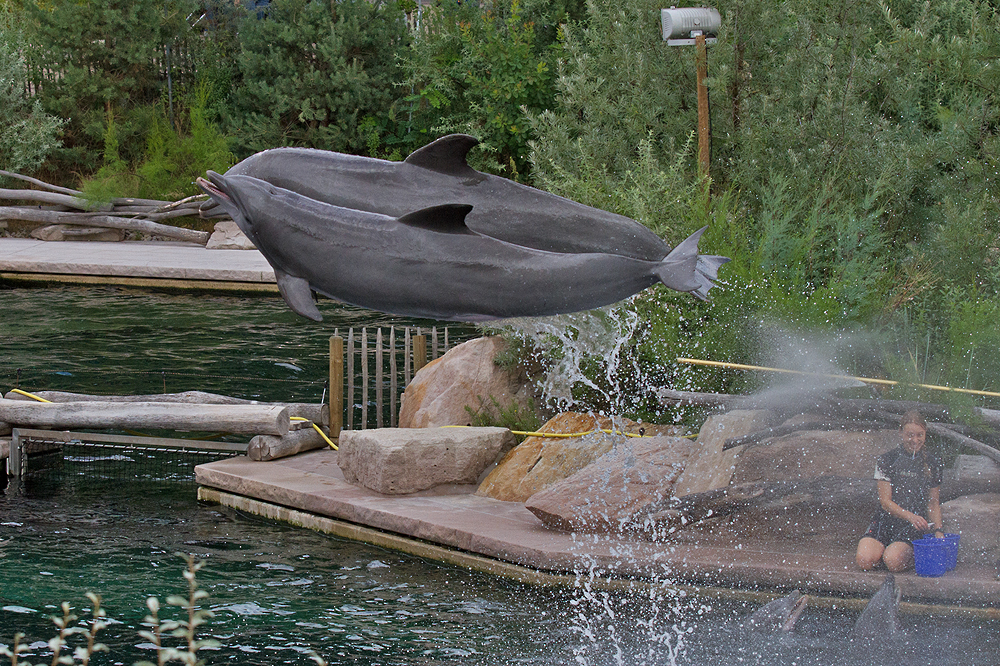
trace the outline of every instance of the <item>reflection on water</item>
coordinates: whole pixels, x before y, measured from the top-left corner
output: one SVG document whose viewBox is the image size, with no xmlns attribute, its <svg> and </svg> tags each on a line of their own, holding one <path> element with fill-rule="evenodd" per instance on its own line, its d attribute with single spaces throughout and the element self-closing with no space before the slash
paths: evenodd
<svg viewBox="0 0 1000 666">
<path fill-rule="evenodd" d="M 201 390 L 252 399 L 298 402 L 319 402 L 328 372 L 328 338 L 337 329 L 383 326 L 443 326 L 442 322 L 395 317 L 322 299 L 318 303 L 326 321 L 318 324 L 292 313 L 278 297 L 150 293 L 113 288 L 68 287 L 51 289 L 0 289 L 0 338 L 4 345 L 0 361 L 0 384 L 6 390 L 18 383 L 27 390 L 63 390 L 104 394 L 136 394 Z M 448 323 L 452 338 L 467 338 L 476 332 L 472 327 Z"/>
<path fill-rule="evenodd" d="M 224 647 L 203 654 L 210 664 L 311 664 L 307 651 L 314 650 L 332 664 L 410 665 L 463 664 L 711 664 L 997 664 L 1000 651 L 1000 623 L 951 618 L 903 617 L 903 634 L 876 651 L 853 648 L 847 638 L 857 612 L 807 609 L 792 636 L 749 634 L 741 624 L 753 607 L 681 596 L 664 578 L 662 588 L 610 594 L 590 586 L 583 571 L 577 589 L 546 589 L 527 586 L 333 538 L 197 502 L 189 468 L 163 461 L 129 472 L 134 461 L 112 460 L 114 454 L 75 451 L 52 472 L 36 475 L 0 494 L 0 644 L 9 645 L 16 630 L 26 633 L 31 663 L 49 662 L 46 640 L 55 632 L 47 619 L 64 599 L 86 614 L 85 591 L 98 592 L 113 622 L 102 636 L 113 650 L 94 662 L 130 664 L 153 656 L 136 633 L 145 614 L 145 598 L 185 593 L 180 551 L 207 561 L 198 576 L 215 614 L 204 635 L 216 637 Z M 334 327 L 415 324 L 321 301 L 328 324 L 318 325 L 293 315 L 279 299 L 147 294 L 111 289 L 0 290 L 1 382 L 9 389 L 21 370 L 21 387 L 114 393 L 201 390 L 272 400 L 319 400 L 327 363 L 327 339 Z M 117 463 L 131 475 L 126 483 L 108 467 Z"/>
</svg>

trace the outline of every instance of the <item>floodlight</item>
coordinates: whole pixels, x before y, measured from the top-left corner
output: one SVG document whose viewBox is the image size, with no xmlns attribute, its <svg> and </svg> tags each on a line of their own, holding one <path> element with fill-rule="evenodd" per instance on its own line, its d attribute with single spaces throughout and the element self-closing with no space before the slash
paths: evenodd
<svg viewBox="0 0 1000 666">
<path fill-rule="evenodd" d="M 699 34 L 705 35 L 707 44 L 713 44 L 717 41 L 715 37 L 721 26 L 721 16 L 717 9 L 704 7 L 696 8 L 680 8 L 672 7 L 668 9 L 661 9 L 661 18 L 663 39 L 667 41 L 670 46 L 695 45 L 695 39 Z"/>
</svg>

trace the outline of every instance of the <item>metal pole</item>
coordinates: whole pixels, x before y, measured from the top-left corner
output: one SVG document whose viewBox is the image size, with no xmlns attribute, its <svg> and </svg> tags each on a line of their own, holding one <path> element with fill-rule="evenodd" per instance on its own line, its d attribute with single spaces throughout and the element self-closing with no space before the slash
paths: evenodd
<svg viewBox="0 0 1000 666">
<path fill-rule="evenodd" d="M 393 325 L 390 329 L 389 341 L 390 359 L 390 427 L 396 427 L 399 406 L 398 385 L 398 373 L 395 329 Z"/>
</svg>

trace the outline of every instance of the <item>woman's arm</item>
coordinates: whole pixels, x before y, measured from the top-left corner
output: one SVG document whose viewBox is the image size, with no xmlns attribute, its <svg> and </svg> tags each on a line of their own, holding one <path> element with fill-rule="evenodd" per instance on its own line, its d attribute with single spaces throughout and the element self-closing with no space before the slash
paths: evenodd
<svg viewBox="0 0 1000 666">
<path fill-rule="evenodd" d="M 914 528 L 922 532 L 928 531 L 929 527 L 928 521 L 922 516 L 905 510 L 892 500 L 892 487 L 889 481 L 880 479 L 877 483 L 878 485 L 878 493 L 881 506 L 892 516 L 905 520 L 913 525 Z M 938 508 L 938 520 L 940 520 L 940 509 Z"/>
<path fill-rule="evenodd" d="M 930 518 L 930 522 L 935 528 L 935 536 L 939 536 L 943 537 L 943 522 L 939 498 L 940 496 L 940 487 L 929 488 L 928 515 Z"/>
</svg>

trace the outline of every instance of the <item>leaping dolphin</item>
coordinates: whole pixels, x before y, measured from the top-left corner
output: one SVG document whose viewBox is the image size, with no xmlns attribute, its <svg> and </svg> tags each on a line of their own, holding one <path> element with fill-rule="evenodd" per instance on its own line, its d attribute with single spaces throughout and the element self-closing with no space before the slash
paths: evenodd
<svg viewBox="0 0 1000 666">
<path fill-rule="evenodd" d="M 306 148 L 277 148 L 256 153 L 230 168 L 226 176 L 242 175 L 254 177 L 324 203 L 398 218 L 418 210 L 445 204 L 467 204 L 473 207 L 465 221 L 470 230 L 518 245 L 552 252 L 616 254 L 651 261 L 662 261 L 671 248 L 651 230 L 634 220 L 575 202 L 510 180 L 474 170 L 467 164 L 467 154 L 479 141 L 470 135 L 454 134 L 440 138 L 397 162 Z M 202 206 L 203 215 L 212 215 L 213 201 Z"/>
<path fill-rule="evenodd" d="M 274 268 L 280 292 L 292 310 L 317 322 L 322 319 L 313 299 L 313 291 L 344 302 L 393 314 L 449 320 L 480 321 L 523 316 L 542 316 L 591 309 L 619 301 L 660 281 L 679 292 L 707 292 L 723 259 L 699 263 L 697 244 L 704 229 L 697 231 L 665 257 L 655 261 L 601 252 L 572 253 L 548 251 L 515 244 L 470 229 L 465 220 L 474 208 L 467 204 L 442 204 L 396 217 L 328 204 L 250 176 L 209 173 L 208 180 L 199 177 L 197 184 L 226 210 Z"/>
</svg>

